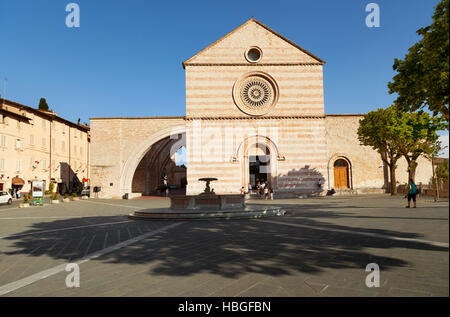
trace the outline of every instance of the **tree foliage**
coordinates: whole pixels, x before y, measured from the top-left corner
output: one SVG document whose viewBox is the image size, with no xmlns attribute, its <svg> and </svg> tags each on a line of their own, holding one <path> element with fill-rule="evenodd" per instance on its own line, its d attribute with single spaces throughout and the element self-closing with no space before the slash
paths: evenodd
<svg viewBox="0 0 450 317">
<path fill-rule="evenodd" d="M 412 113 L 408 113 L 398 110 L 396 106 L 392 106 L 385 109 L 380 108 L 376 111 L 369 112 L 361 122 L 358 131 L 358 136 L 359 140 L 363 145 L 370 146 L 379 152 L 383 161 L 388 165 L 390 172 L 391 194 L 395 194 L 395 174 L 396 164 L 399 158 L 403 156 L 407 160 L 409 177 L 414 180 L 417 161 L 420 156 L 431 157 L 436 150 L 438 144 L 438 138 L 437 131 L 441 130 L 445 125 L 437 118 L 432 118 L 428 113 L 421 111 Z"/>
<path fill-rule="evenodd" d="M 445 162 L 437 167 L 436 170 L 436 175 L 438 179 L 443 181 L 447 183 L 449 182 L 449 161 L 447 160 L 445 160 Z"/>
<path fill-rule="evenodd" d="M 41 110 L 45 110 L 48 111 L 49 109 L 49 107 L 47 103 L 45 98 L 41 98 L 39 102 L 39 106 L 37 107 Z"/>
<path fill-rule="evenodd" d="M 388 82 L 389 93 L 397 93 L 398 97 L 395 101 L 396 106 L 400 109 L 406 111 L 414 111 L 427 107 L 435 115 L 440 115 L 445 121 L 449 121 L 449 20 L 449 0 L 442 0 L 436 7 L 433 16 L 433 23 L 429 26 L 419 29 L 417 32 L 422 38 L 418 43 L 414 44 L 406 55 L 404 60 L 395 59 L 393 69 L 399 73 L 393 77 L 393 82 Z"/>
<path fill-rule="evenodd" d="M 421 155 L 430 159 L 439 144 L 437 132 L 445 127 L 438 118 L 432 118 L 428 113 L 421 111 L 417 112 L 411 113 L 401 113 L 399 124 L 398 134 L 396 138 L 396 143 L 400 151 L 405 158 L 408 164 L 408 168 L 409 178 L 415 180 L 415 173 L 417 165 L 417 160 Z"/>
<path fill-rule="evenodd" d="M 382 159 L 387 165 L 390 171 L 390 191 L 392 195 L 396 195 L 396 183 L 395 172 L 398 160 L 402 155 L 398 146 L 395 140 L 399 132 L 399 122 L 398 124 L 399 114 L 396 108 L 392 107 L 385 109 L 380 108 L 376 111 L 372 111 L 365 115 L 364 119 L 360 121 L 360 125 L 358 129 L 358 138 L 362 145 L 370 146 L 380 154 Z"/>
</svg>

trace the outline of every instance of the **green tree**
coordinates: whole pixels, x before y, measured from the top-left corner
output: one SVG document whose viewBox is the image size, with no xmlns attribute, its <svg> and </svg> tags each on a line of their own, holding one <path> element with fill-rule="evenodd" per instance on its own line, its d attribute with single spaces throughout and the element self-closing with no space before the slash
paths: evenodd
<svg viewBox="0 0 450 317">
<path fill-rule="evenodd" d="M 433 16 L 433 23 L 426 27 L 419 29 L 417 32 L 422 38 L 418 43 L 414 44 L 406 55 L 404 60 L 395 59 L 393 69 L 399 73 L 393 77 L 393 82 L 388 82 L 389 93 L 397 93 L 398 97 L 395 101 L 396 106 L 400 109 L 406 111 L 414 111 L 426 107 L 436 115 L 440 115 L 445 121 L 449 121 L 449 36 L 449 0 L 442 0 L 436 7 Z"/>
<path fill-rule="evenodd" d="M 39 106 L 37 107 L 41 110 L 45 110 L 48 111 L 49 109 L 49 107 L 47 103 L 45 98 L 41 98 L 39 102 Z"/>
<path fill-rule="evenodd" d="M 358 129 L 358 138 L 362 145 L 370 146 L 380 154 L 383 161 L 388 166 L 390 174 L 390 191 L 391 195 L 396 195 L 397 191 L 396 184 L 396 176 L 395 172 L 397 167 L 397 161 L 402 155 L 395 140 L 399 131 L 399 118 L 401 115 L 395 107 L 390 107 L 386 109 L 379 108 L 377 111 L 372 111 L 365 115 L 364 119 L 360 121 L 360 125 Z"/>
<path fill-rule="evenodd" d="M 436 175 L 438 179 L 446 183 L 450 182 L 449 181 L 449 161 L 447 160 L 445 160 L 445 162 L 437 167 L 436 170 Z"/>
<path fill-rule="evenodd" d="M 398 121 L 397 133 L 395 141 L 400 152 L 406 159 L 408 166 L 408 173 L 409 179 L 415 180 L 415 173 L 417 166 L 417 160 L 421 155 L 430 159 L 439 146 L 437 131 L 443 129 L 446 125 L 441 122 L 438 118 L 432 118 L 428 113 L 421 111 L 417 112 L 411 113 L 405 113 L 399 112 Z"/>
</svg>

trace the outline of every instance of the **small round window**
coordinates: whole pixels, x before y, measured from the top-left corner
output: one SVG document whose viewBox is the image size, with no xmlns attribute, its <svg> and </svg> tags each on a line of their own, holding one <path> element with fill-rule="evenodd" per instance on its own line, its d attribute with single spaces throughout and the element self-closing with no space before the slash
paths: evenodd
<svg viewBox="0 0 450 317">
<path fill-rule="evenodd" d="M 262 51 L 257 47 L 251 47 L 246 51 L 245 56 L 246 58 L 249 62 L 254 63 L 258 62 L 262 57 Z"/>
</svg>

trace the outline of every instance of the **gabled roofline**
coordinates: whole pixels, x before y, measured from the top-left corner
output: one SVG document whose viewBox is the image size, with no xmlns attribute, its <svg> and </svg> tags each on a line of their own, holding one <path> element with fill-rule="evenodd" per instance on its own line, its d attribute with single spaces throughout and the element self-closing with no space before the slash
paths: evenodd
<svg viewBox="0 0 450 317">
<path fill-rule="evenodd" d="M 27 111 L 39 116 L 44 117 L 50 121 L 54 120 L 65 124 L 70 126 L 70 127 L 79 129 L 85 132 L 89 131 L 90 127 L 83 124 L 81 124 L 75 123 L 58 116 L 58 115 L 42 110 L 33 108 L 29 106 L 24 105 L 17 102 L 2 98 L 0 98 L 0 105 L 5 104 Z"/>
<path fill-rule="evenodd" d="M 190 58 L 181 63 L 183 67 L 185 70 L 185 67 L 191 60 L 210 48 L 223 40 L 229 36 L 242 28 L 251 22 L 255 22 L 256 23 L 270 32 L 298 49 L 304 53 L 317 60 L 322 65 L 326 63 L 326 62 L 308 51 L 298 45 L 285 37 L 273 30 L 259 21 L 252 17 L 252 18 L 247 21 L 227 34 L 200 51 Z"/>
<path fill-rule="evenodd" d="M 137 120 L 144 119 L 178 119 L 176 120 L 182 119 L 186 119 L 186 116 L 166 116 L 158 117 L 152 116 L 154 117 L 93 117 L 88 119 L 91 120 L 130 120 L 139 119 Z"/>
</svg>

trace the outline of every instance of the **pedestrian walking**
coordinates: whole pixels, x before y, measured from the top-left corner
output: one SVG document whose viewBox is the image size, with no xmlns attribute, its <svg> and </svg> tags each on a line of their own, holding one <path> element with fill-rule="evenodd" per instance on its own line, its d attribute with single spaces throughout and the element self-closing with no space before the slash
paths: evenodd
<svg viewBox="0 0 450 317">
<path fill-rule="evenodd" d="M 417 188 L 413 180 L 411 179 L 410 178 L 408 185 L 408 195 L 407 193 L 408 204 L 406 207 L 406 208 L 410 208 L 411 199 L 412 201 L 413 199 L 414 207 L 415 209 L 416 207 L 416 202 Z"/>
</svg>

